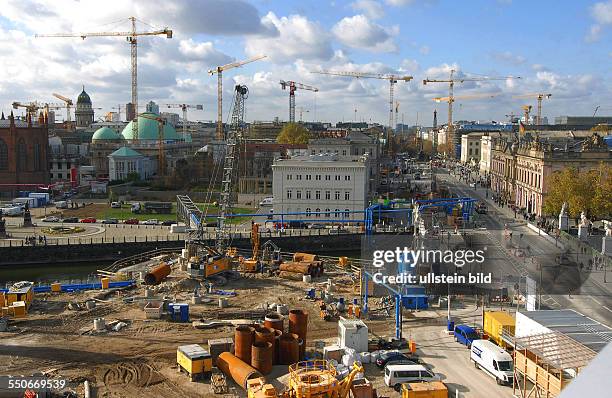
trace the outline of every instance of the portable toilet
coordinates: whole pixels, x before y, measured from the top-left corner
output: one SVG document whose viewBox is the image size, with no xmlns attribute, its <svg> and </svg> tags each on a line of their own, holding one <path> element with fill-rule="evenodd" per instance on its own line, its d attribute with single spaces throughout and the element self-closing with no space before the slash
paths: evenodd
<svg viewBox="0 0 612 398">
<path fill-rule="evenodd" d="M 189 305 L 186 303 L 169 303 L 168 306 L 169 311 L 171 320 L 177 322 L 189 322 Z"/>
</svg>

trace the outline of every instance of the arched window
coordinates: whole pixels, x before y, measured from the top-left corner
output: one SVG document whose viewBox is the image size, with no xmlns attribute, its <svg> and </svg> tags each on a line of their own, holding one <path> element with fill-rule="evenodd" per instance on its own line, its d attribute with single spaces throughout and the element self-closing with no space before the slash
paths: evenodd
<svg viewBox="0 0 612 398">
<path fill-rule="evenodd" d="M 306 216 L 309 217 L 311 216 L 311 208 L 307 207 L 309 208 L 306 208 Z"/>
<path fill-rule="evenodd" d="M 0 170 L 7 170 L 8 168 L 8 148 L 4 140 L 0 139 Z"/>
<path fill-rule="evenodd" d="M 345 209 L 344 214 L 344 218 L 347 219 L 350 217 L 350 211 L 349 209 Z"/>
<path fill-rule="evenodd" d="M 20 171 L 25 171 L 27 167 L 27 148 L 25 142 L 23 138 L 22 138 L 18 141 L 17 148 L 17 170 Z"/>
<path fill-rule="evenodd" d="M 40 171 L 41 169 L 41 146 L 38 142 L 34 144 L 34 152 L 33 156 L 34 166 L 34 171 Z"/>
<path fill-rule="evenodd" d="M 318 218 L 322 215 L 320 214 L 321 210 L 320 208 L 316 208 L 315 211 L 316 212 L 315 217 Z"/>
<path fill-rule="evenodd" d="M 340 216 L 340 211 L 339 209 L 335 209 L 335 213 L 334 216 L 335 218 L 339 218 Z"/>
</svg>

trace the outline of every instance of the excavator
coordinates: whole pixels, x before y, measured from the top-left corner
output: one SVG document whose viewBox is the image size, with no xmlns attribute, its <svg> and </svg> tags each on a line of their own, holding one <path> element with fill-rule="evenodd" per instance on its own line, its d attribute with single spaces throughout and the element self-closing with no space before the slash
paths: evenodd
<svg viewBox="0 0 612 398">
<path fill-rule="evenodd" d="M 290 367 L 290 372 L 289 385 L 286 391 L 279 393 L 273 385 L 267 383 L 264 377 L 252 379 L 247 381 L 247 390 L 248 398 L 347 398 L 356 375 L 364 372 L 363 365 L 358 362 L 354 363 L 350 372 L 345 378 L 338 382 L 335 378 L 335 372 L 330 374 L 330 368 L 326 361 L 311 361 L 309 362 L 302 362 L 295 364 Z"/>
</svg>

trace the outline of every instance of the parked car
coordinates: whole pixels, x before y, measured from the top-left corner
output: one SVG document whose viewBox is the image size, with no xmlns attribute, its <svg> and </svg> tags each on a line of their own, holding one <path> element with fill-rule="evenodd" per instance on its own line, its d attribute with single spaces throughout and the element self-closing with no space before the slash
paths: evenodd
<svg viewBox="0 0 612 398">
<path fill-rule="evenodd" d="M 55 216 L 48 216 L 44 218 L 43 217 L 42 222 L 58 222 L 60 221 L 59 217 Z"/>
<path fill-rule="evenodd" d="M 454 329 L 454 335 L 455 341 L 467 346 L 469 349 L 471 346 L 473 341 L 481 338 L 481 336 L 472 328 L 466 325 L 457 325 Z"/>
<path fill-rule="evenodd" d="M 175 220 L 166 220 L 162 222 L 161 225 L 166 226 L 170 226 L 177 223 L 176 222 Z"/>
<path fill-rule="evenodd" d="M 112 208 L 121 208 L 121 203 L 117 202 L 112 202 L 110 206 Z"/>
<path fill-rule="evenodd" d="M 417 362 L 412 361 L 410 357 L 398 351 L 387 351 L 378 358 L 376 360 L 376 366 L 381 369 L 385 367 L 389 363 L 400 361 L 409 361 L 413 364 L 417 364 Z"/>
<path fill-rule="evenodd" d="M 102 220 L 102 224 L 118 224 L 118 219 L 114 218 L 110 218 L 108 219 Z"/>
<path fill-rule="evenodd" d="M 337 229 L 339 228 L 332 228 L 330 231 L 330 235 L 339 234 L 337 235 L 344 234 L 348 234 L 349 232 L 349 231 L 343 228 Z"/>
<path fill-rule="evenodd" d="M 81 223 L 96 223 L 97 219 L 92 217 L 88 217 L 80 220 Z"/>
<path fill-rule="evenodd" d="M 130 224 L 135 225 L 139 224 L 139 220 L 137 219 L 128 219 L 124 221 L 124 224 Z"/>
<path fill-rule="evenodd" d="M 314 224 L 310 224 L 309 227 L 311 229 L 324 229 L 326 228 L 324 224 L 312 223 Z"/>
<path fill-rule="evenodd" d="M 439 381 L 440 377 L 428 369 L 424 366 L 419 364 L 415 365 L 405 364 L 388 364 L 385 368 L 385 373 L 384 380 L 386 385 L 393 388 L 399 392 L 403 383 L 424 382 Z"/>
<path fill-rule="evenodd" d="M 472 344 L 470 358 L 477 369 L 481 369 L 496 379 L 498 385 L 504 384 L 513 385 L 513 360 L 511 355 L 502 348 L 488 340 L 475 340 Z"/>
<path fill-rule="evenodd" d="M 155 219 L 147 219 L 149 220 L 145 220 L 142 224 L 147 225 L 159 225 L 159 220 Z"/>
<path fill-rule="evenodd" d="M 63 223 L 78 223 L 79 221 L 80 220 L 76 217 L 67 217 L 63 219 L 60 221 Z"/>
</svg>

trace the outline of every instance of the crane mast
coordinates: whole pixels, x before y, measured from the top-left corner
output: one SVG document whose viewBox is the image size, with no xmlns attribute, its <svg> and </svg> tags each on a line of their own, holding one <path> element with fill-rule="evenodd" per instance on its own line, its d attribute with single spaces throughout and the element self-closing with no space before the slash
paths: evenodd
<svg viewBox="0 0 612 398">
<path fill-rule="evenodd" d="M 316 93 L 320 90 L 318 88 L 307 85 L 293 81 L 288 81 L 280 80 L 280 85 L 283 90 L 289 88 L 289 123 L 295 123 L 295 92 L 299 89 L 308 90 Z"/>
<path fill-rule="evenodd" d="M 132 16 L 128 18 L 131 23 L 131 30 L 124 32 L 99 32 L 77 33 L 36 34 L 35 37 L 79 37 L 84 40 L 88 37 L 96 37 L 119 36 L 126 37 L 127 41 L 130 45 L 131 49 L 131 99 L 134 112 L 134 120 L 132 124 L 133 140 L 138 140 L 138 125 L 137 121 L 138 115 L 138 99 L 137 76 L 137 40 L 138 36 L 166 35 L 167 38 L 172 39 L 173 31 L 167 28 L 159 30 L 138 32 L 136 29 L 136 18 Z"/>
<path fill-rule="evenodd" d="M 230 236 L 230 232 L 229 227 L 226 222 L 226 216 L 230 213 L 233 203 L 232 191 L 239 152 L 237 146 L 239 141 L 243 136 L 245 105 L 245 101 L 248 97 L 248 88 L 243 85 L 235 85 L 234 101 L 231 121 L 231 125 L 225 140 L 225 153 L 222 186 L 220 209 L 217 219 L 217 224 L 215 232 L 215 244 L 216 250 L 220 253 L 224 253 L 229 246 Z"/>
</svg>

